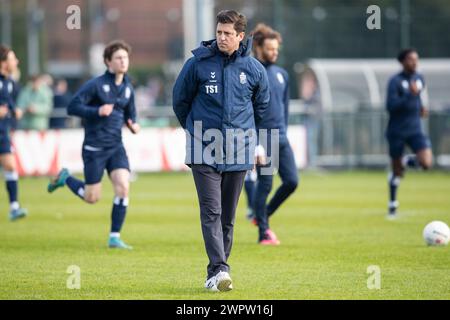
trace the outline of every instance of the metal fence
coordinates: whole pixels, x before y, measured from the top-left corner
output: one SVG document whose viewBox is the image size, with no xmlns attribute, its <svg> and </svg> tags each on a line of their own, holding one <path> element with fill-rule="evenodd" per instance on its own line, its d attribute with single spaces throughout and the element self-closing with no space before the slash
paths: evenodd
<svg viewBox="0 0 450 320">
<path fill-rule="evenodd" d="M 361 108 L 357 111 L 347 112 L 323 112 L 319 114 L 312 112 L 310 108 L 300 100 L 291 100 L 290 124 L 304 125 L 307 132 L 307 158 L 309 167 L 344 168 L 381 168 L 387 166 L 389 160 L 387 152 L 388 148 L 385 136 L 385 130 L 387 126 L 388 116 L 384 110 L 377 109 Z M 423 126 L 431 141 L 436 166 L 443 168 L 450 168 L 450 108 L 438 111 L 430 111 L 429 117 L 423 121 Z M 170 106 L 153 108 L 139 114 L 139 122 L 145 127 L 175 127 L 179 125 L 177 120 Z M 76 118 L 69 118 L 68 127 L 79 127 L 81 122 Z M 61 110 L 51 115 L 57 117 L 65 116 L 65 110 Z"/>
<path fill-rule="evenodd" d="M 308 137 L 308 165 L 314 167 L 341 168 L 355 168 L 368 167 L 379 168 L 387 166 L 389 162 L 387 141 L 385 135 L 388 119 L 387 113 L 380 110 L 363 110 L 355 112 L 333 112 L 316 115 L 305 113 L 296 113 L 291 116 L 291 121 L 305 125 Z M 439 111 L 431 111 L 428 118 L 423 121 L 423 128 L 430 138 L 435 159 L 435 165 L 442 168 L 450 168 L 450 109 Z"/>
</svg>

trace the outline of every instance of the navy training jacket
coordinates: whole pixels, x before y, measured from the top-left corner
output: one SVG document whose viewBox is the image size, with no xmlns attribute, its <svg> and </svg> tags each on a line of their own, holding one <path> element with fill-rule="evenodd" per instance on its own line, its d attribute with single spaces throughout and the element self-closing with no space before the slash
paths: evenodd
<svg viewBox="0 0 450 320">
<path fill-rule="evenodd" d="M 68 114 L 83 118 L 83 124 L 85 131 L 84 145 L 99 148 L 108 148 L 115 147 L 122 143 L 122 127 L 130 118 L 135 124 L 136 120 L 136 115 L 133 85 L 126 74 L 121 85 L 117 86 L 115 83 L 115 75 L 107 71 L 103 75 L 90 80 L 83 85 L 75 95 L 68 106 Z M 101 117 L 97 111 L 103 104 L 114 104 L 113 112 L 107 117 Z"/>
<path fill-rule="evenodd" d="M 289 77 L 287 71 L 275 64 L 265 63 L 264 65 L 266 69 L 268 77 L 270 92 L 270 102 L 264 117 L 258 125 L 258 129 L 279 129 L 280 136 L 286 136 L 287 132 L 289 109 Z"/>
<path fill-rule="evenodd" d="M 10 120 L 11 113 L 14 111 L 15 105 L 13 97 L 14 85 L 13 81 L 11 79 L 7 78 L 0 74 L 0 105 L 7 105 L 10 111 L 8 115 L 1 119 L 0 120 L 0 135 L 7 135 L 9 130 Z"/>
<path fill-rule="evenodd" d="M 394 136 L 407 137 L 422 132 L 421 123 L 421 111 L 422 103 L 420 94 L 416 96 L 411 93 L 410 88 L 410 82 L 415 81 L 421 92 L 425 89 L 425 82 L 423 76 L 417 73 L 411 74 L 406 74 L 404 71 L 391 78 L 389 82 L 386 107 L 389 114 L 389 121 L 387 131 L 387 136 Z"/>
<path fill-rule="evenodd" d="M 235 129 L 250 130 L 256 130 L 256 126 L 263 118 L 269 102 L 270 96 L 267 74 L 262 64 L 250 55 L 252 42 L 250 37 L 245 44 L 241 42 L 239 49 L 230 56 L 221 53 L 217 46 L 216 40 L 202 42 L 200 47 L 192 51 L 194 56 L 187 61 L 177 79 L 173 89 L 173 109 L 181 125 L 187 132 L 186 164 L 208 164 L 220 172 L 229 171 L 245 171 L 253 168 L 254 146 L 256 142 L 256 135 L 252 138 L 234 142 L 227 138 L 227 133 Z M 223 149 L 218 151 L 220 155 L 215 152 L 213 161 L 206 161 L 201 154 L 213 140 L 205 139 L 205 132 L 210 129 L 220 132 L 223 140 Z M 194 132 L 194 122 L 201 123 L 201 138 Z M 243 152 L 247 155 L 244 162 L 238 160 Z M 234 146 L 233 150 L 227 148 L 230 144 Z M 196 155 L 200 154 L 200 160 Z"/>
</svg>

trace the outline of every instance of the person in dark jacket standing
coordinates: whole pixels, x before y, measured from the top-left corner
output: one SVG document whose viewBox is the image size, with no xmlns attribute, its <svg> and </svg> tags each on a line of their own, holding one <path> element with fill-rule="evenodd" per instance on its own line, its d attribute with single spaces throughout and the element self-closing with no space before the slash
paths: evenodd
<svg viewBox="0 0 450 320">
<path fill-rule="evenodd" d="M 75 95 L 68 107 L 68 114 L 83 118 L 85 135 L 82 150 L 85 181 L 80 181 L 69 173 L 67 169 L 62 169 L 56 178 L 51 181 L 48 186 L 48 192 L 52 193 L 56 190 L 67 185 L 73 194 L 87 203 L 94 204 L 100 199 L 101 191 L 101 181 L 106 168 L 113 186 L 115 194 L 111 216 L 111 226 L 108 244 L 109 248 L 130 249 L 133 248 L 120 239 L 120 232 L 125 219 L 129 201 L 128 197 L 130 170 L 128 158 L 122 140 L 122 129 L 125 123 L 133 134 L 139 133 L 140 127 L 136 120 L 136 113 L 133 87 L 127 73 L 129 66 L 129 55 L 132 49 L 128 44 L 122 41 L 113 41 L 104 49 L 104 62 L 108 69 L 104 74 L 85 83 Z"/>
<path fill-rule="evenodd" d="M 397 200 L 397 190 L 406 167 L 415 168 L 421 167 L 426 170 L 432 166 L 432 154 L 430 141 L 423 131 L 421 123 L 421 117 L 426 117 L 428 113 L 422 102 L 421 95 L 425 88 L 425 84 L 424 77 L 417 72 L 419 57 L 416 49 L 405 49 L 400 52 L 397 59 L 403 65 L 403 71 L 392 77 L 389 81 L 386 106 L 389 114 L 389 120 L 386 135 L 389 145 L 389 154 L 391 159 L 392 171 L 389 175 L 388 179 L 390 195 L 390 199 L 388 207 L 388 218 L 395 218 L 399 204 Z M 414 155 L 404 155 L 404 150 L 406 144 L 414 151 Z"/>
<path fill-rule="evenodd" d="M 267 199 L 272 188 L 273 180 L 273 175 L 269 174 L 262 174 L 260 165 L 258 168 L 258 175 L 253 198 L 253 209 L 255 216 L 255 224 L 257 224 L 259 229 L 259 234 L 258 243 L 262 245 L 279 245 L 280 242 L 275 234 L 269 227 L 269 219 L 281 205 L 297 188 L 299 179 L 297 169 L 293 152 L 287 137 L 287 133 L 289 109 L 289 81 L 288 72 L 275 64 L 278 58 L 279 47 L 282 41 L 281 35 L 270 27 L 264 24 L 258 24 L 252 33 L 254 41 L 254 53 L 257 59 L 265 66 L 268 75 L 270 91 L 270 102 L 266 114 L 262 120 L 258 125 L 258 129 L 277 130 L 279 135 L 278 144 L 276 147 L 269 144 L 269 150 L 266 150 L 267 155 L 271 154 L 271 158 L 274 158 L 274 154 L 278 153 L 277 158 L 279 162 L 277 168 L 282 181 L 281 185 L 277 190 L 271 200 L 267 204 Z"/>
<path fill-rule="evenodd" d="M 227 291 L 232 289 L 232 281 L 229 274 L 230 268 L 227 262 L 231 252 L 236 208 L 246 172 L 254 166 L 254 151 L 256 144 L 256 124 L 262 119 L 270 97 L 266 72 L 260 63 L 249 55 L 251 51 L 251 39 L 244 40 L 247 21 L 245 16 L 235 11 L 221 11 L 217 16 L 216 40 L 202 42 L 201 46 L 193 51 L 194 56 L 186 62 L 173 88 L 173 109 L 181 125 L 187 132 L 187 143 L 186 164 L 191 167 L 199 199 L 202 231 L 207 254 L 209 258 L 205 288 L 212 291 Z"/>
</svg>

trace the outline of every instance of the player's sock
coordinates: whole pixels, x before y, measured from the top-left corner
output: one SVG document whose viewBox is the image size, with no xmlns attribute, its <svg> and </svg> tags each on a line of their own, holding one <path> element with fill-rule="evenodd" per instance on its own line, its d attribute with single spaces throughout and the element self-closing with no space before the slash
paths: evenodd
<svg viewBox="0 0 450 320">
<path fill-rule="evenodd" d="M 70 176 L 66 179 L 65 183 L 74 194 L 83 200 L 84 200 L 85 188 L 85 183 L 77 179 L 72 176 Z"/>
<path fill-rule="evenodd" d="M 119 233 L 121 229 L 125 219 L 127 207 L 128 205 L 128 198 L 123 198 L 115 197 L 114 200 L 111 218 L 112 219 L 111 228 L 111 233 Z"/>
<path fill-rule="evenodd" d="M 416 169 L 420 167 L 420 165 L 416 155 L 405 155 L 402 159 L 402 163 L 404 167 L 413 168 L 415 168 Z"/>
<path fill-rule="evenodd" d="M 4 173 L 6 184 L 6 188 L 8 193 L 11 210 L 15 210 L 19 209 L 20 206 L 17 200 L 18 198 L 18 176 L 17 172 L 11 171 L 5 171 Z"/>
<path fill-rule="evenodd" d="M 12 202 L 10 204 L 10 209 L 11 211 L 18 210 L 20 208 L 20 204 L 16 201 Z"/>
<path fill-rule="evenodd" d="M 401 178 L 397 176 L 396 176 L 392 173 L 390 173 L 389 177 L 389 181 L 390 199 L 389 208 L 390 212 L 396 213 L 395 212 L 396 208 L 398 207 L 397 196 L 397 191 L 400 184 Z"/>
</svg>

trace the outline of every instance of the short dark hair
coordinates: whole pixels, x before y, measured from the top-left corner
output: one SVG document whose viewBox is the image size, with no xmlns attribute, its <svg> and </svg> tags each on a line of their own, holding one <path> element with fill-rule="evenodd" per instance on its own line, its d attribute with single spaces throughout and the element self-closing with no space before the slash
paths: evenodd
<svg viewBox="0 0 450 320">
<path fill-rule="evenodd" d="M 282 39 L 281 34 L 273 29 L 269 26 L 265 24 L 261 23 L 259 23 L 251 33 L 251 34 L 253 38 L 253 42 L 254 46 L 253 49 L 255 49 L 255 47 L 261 47 L 264 45 L 264 41 L 267 39 L 277 39 L 280 44 L 282 43 Z"/>
<path fill-rule="evenodd" d="M 113 54 L 117 51 L 121 49 L 125 50 L 128 54 L 131 54 L 131 46 L 124 41 L 122 40 L 114 40 L 107 45 L 104 51 L 103 58 L 104 58 L 104 62 L 106 65 L 106 61 L 111 61 Z"/>
<path fill-rule="evenodd" d="M 397 60 L 401 63 L 406 59 L 409 54 L 413 53 L 417 53 L 417 50 L 413 48 L 409 48 L 405 49 L 402 49 L 399 53 L 397 57 Z"/>
<path fill-rule="evenodd" d="M 217 24 L 219 23 L 223 24 L 227 24 L 231 23 L 233 24 L 234 28 L 238 34 L 246 31 L 247 23 L 247 18 L 242 14 L 234 10 L 223 10 L 218 13 L 216 19 Z"/>
<path fill-rule="evenodd" d="M 0 44 L 0 62 L 3 62 L 7 60 L 8 55 L 11 51 L 12 50 L 8 47 L 4 45 Z"/>
</svg>

